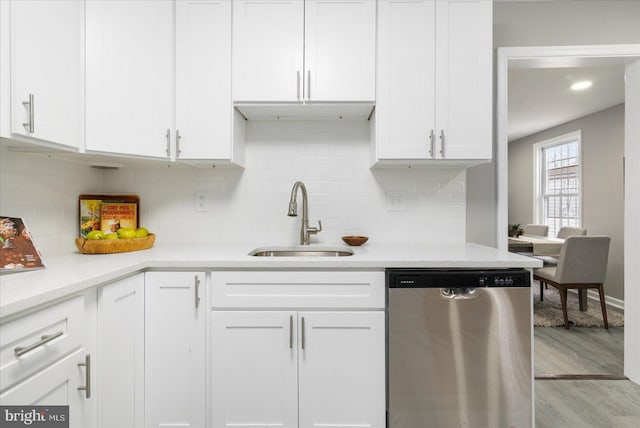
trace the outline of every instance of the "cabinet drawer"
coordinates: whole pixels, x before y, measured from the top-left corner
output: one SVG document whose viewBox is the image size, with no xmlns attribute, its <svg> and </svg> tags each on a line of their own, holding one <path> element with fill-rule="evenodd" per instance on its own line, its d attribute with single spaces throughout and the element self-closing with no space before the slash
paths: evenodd
<svg viewBox="0 0 640 428">
<path fill-rule="evenodd" d="M 384 272 L 378 271 L 217 271 L 212 273 L 212 308 L 338 308 L 369 309 L 384 308 L 385 303 L 384 288 Z"/>
<path fill-rule="evenodd" d="M 14 320 L 0 326 L 0 392 L 14 384 L 49 365 L 82 346 L 84 307 L 84 296 L 78 296 L 68 300 Z"/>
</svg>

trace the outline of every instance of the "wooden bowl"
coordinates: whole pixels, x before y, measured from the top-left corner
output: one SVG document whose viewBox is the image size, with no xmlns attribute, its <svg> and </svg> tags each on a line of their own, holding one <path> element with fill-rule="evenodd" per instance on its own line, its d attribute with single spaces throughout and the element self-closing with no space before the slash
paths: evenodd
<svg viewBox="0 0 640 428">
<path fill-rule="evenodd" d="M 359 246 L 363 244 L 368 241 L 369 238 L 366 236 L 343 236 L 342 239 L 344 242 L 351 246 Z"/>
<path fill-rule="evenodd" d="M 126 239 L 115 239 L 89 240 L 85 238 L 76 238 L 75 242 L 79 251 L 84 254 L 110 254 L 115 253 L 135 251 L 147 249 L 152 247 L 155 241 L 155 234 L 149 234 L 147 237 Z"/>
</svg>

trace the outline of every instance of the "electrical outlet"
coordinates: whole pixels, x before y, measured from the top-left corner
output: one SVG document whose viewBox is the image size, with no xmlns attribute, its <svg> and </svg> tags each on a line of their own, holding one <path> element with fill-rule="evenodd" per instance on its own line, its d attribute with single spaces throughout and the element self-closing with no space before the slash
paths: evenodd
<svg viewBox="0 0 640 428">
<path fill-rule="evenodd" d="M 207 212 L 209 211 L 208 202 L 208 196 L 206 192 L 198 191 L 200 192 L 195 192 L 195 211 L 198 212 Z"/>
<path fill-rule="evenodd" d="M 391 191 L 386 193 L 387 198 L 387 211 L 394 212 L 403 211 L 407 211 L 406 204 L 406 192 L 402 191 Z"/>
</svg>

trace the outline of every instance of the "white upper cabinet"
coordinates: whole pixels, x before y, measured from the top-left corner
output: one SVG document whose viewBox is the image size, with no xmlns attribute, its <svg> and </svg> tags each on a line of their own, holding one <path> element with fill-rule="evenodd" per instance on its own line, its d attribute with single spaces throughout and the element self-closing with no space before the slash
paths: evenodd
<svg viewBox="0 0 640 428">
<path fill-rule="evenodd" d="M 84 2 L 74 1 L 48 1 L 10 1 L 10 34 L 11 94 L 11 135 L 20 139 L 27 137 L 37 143 L 52 144 L 57 147 L 83 150 L 83 116 L 82 43 Z"/>
<path fill-rule="evenodd" d="M 178 159 L 234 159 L 233 146 L 232 117 L 233 109 L 231 97 L 231 3 L 227 0 L 181 0 L 176 2 L 176 103 L 175 144 L 173 156 Z"/>
<path fill-rule="evenodd" d="M 240 0 L 233 3 L 233 98 L 237 103 L 267 102 L 341 102 L 345 101 L 362 102 L 372 102 L 375 98 L 375 28 L 376 2 L 369 0 L 277 0 Z"/>
<path fill-rule="evenodd" d="M 260 0 L 256 1 L 242 0 L 233 2 L 233 96 L 236 101 L 292 102 L 300 100 L 302 96 L 303 55 L 304 41 L 304 0 Z"/>
<path fill-rule="evenodd" d="M 489 160 L 492 154 L 492 2 L 487 0 L 451 0 L 447 1 L 419 0 L 410 2 L 395 0 L 379 0 L 378 20 L 377 91 L 373 161 L 386 163 L 439 159 L 462 160 Z"/>
<path fill-rule="evenodd" d="M 492 151 L 492 2 L 487 0 L 473 1 L 436 2 L 437 27 L 436 96 L 437 103 L 436 118 L 436 128 L 439 140 L 436 156 L 445 159 L 491 159 Z M 445 24 L 439 26 L 440 21 Z"/>
<path fill-rule="evenodd" d="M 233 122 L 233 107 L 231 97 L 231 3 L 227 0 L 201 0 L 147 1 L 133 1 L 87 2 L 86 135 L 86 148 L 90 151 L 176 160 L 215 161 L 242 164 L 242 122 Z"/>
<path fill-rule="evenodd" d="M 108 2 L 88 1 L 86 7 L 86 149 L 93 151 L 167 158 L 170 154 L 170 139 L 173 126 L 173 3 L 168 1 L 151 2 L 147 1 Z"/>
<path fill-rule="evenodd" d="M 376 2 L 369 0 L 305 0 L 305 69 L 304 80 L 305 86 L 304 95 L 306 100 L 328 102 L 335 101 L 366 102 L 375 101 L 375 58 Z"/>
</svg>

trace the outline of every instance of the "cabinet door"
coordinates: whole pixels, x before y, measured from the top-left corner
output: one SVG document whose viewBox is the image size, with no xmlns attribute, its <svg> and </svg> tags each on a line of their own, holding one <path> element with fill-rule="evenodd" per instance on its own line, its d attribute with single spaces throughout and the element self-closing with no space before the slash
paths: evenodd
<svg viewBox="0 0 640 428">
<path fill-rule="evenodd" d="M 98 418 L 100 428 L 119 427 L 142 428 L 144 424 L 144 274 L 139 274 L 103 287 L 98 292 L 98 347 L 99 351 L 98 366 Z"/>
<path fill-rule="evenodd" d="M 205 273 L 181 272 L 146 272 L 145 277 L 145 373 L 145 421 L 147 427 L 192 427 L 197 428 L 205 426 L 205 388 L 206 384 L 205 367 L 205 298 L 200 299 L 200 293 L 204 292 Z"/>
<path fill-rule="evenodd" d="M 383 311 L 376 312 L 299 312 L 299 339 L 304 342 L 299 346 L 299 424 L 300 428 L 323 427 L 349 427 L 358 426 L 384 428 L 385 424 L 385 324 Z"/>
<path fill-rule="evenodd" d="M 492 155 L 492 2 L 485 0 L 450 0 L 446 2 L 436 2 L 437 42 L 436 98 L 438 106 L 436 116 L 438 143 L 437 157 L 448 159 L 490 159 Z"/>
<path fill-rule="evenodd" d="M 175 157 L 187 159 L 231 159 L 232 129 L 231 72 L 231 4 L 228 0 L 177 0 L 176 5 L 176 130 L 180 136 L 176 141 Z"/>
<path fill-rule="evenodd" d="M 301 99 L 302 93 L 304 18 L 304 0 L 235 0 L 233 4 L 233 99 L 238 102 L 262 101 L 266 102 L 297 101 Z"/>
<path fill-rule="evenodd" d="M 25 136 L 78 149 L 82 144 L 82 82 L 81 65 L 84 3 L 76 1 L 11 1 L 11 132 L 16 135 Z M 25 105 L 30 99 L 31 94 L 32 105 Z"/>
<path fill-rule="evenodd" d="M 86 351 L 81 349 L 41 371 L 18 385 L 0 394 L 0 405 L 15 405 L 19 406 L 38 405 L 69 405 L 69 428 L 86 428 L 95 426 L 95 421 L 91 419 L 90 412 L 85 412 L 87 400 L 86 392 L 77 388 L 86 386 L 85 367 L 79 367 L 78 364 L 85 363 Z"/>
<path fill-rule="evenodd" d="M 174 23 L 173 2 L 165 1 L 91 1 L 86 3 L 86 149 L 93 151 L 159 157 L 169 157 L 169 128 L 173 129 L 173 96 L 174 88 L 173 27 Z"/>
<path fill-rule="evenodd" d="M 377 58 L 376 131 L 377 159 L 430 159 L 435 157 L 435 140 L 431 141 L 435 133 L 435 35 L 435 0 L 409 1 L 401 0 L 380 0 L 378 4 L 378 53 Z"/>
<path fill-rule="evenodd" d="M 273 427 L 296 428 L 298 424 L 297 343 L 296 332 L 296 312 L 262 311 L 213 311 L 211 320 L 212 324 L 212 394 L 211 401 L 214 427 Z"/>
<path fill-rule="evenodd" d="M 331 0 L 305 0 L 305 72 L 304 77 L 305 99 L 315 101 L 373 101 L 375 97 L 375 51 L 376 29 L 376 2 L 368 0 L 339 1 Z"/>
</svg>

